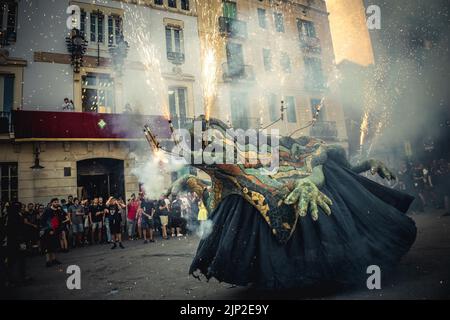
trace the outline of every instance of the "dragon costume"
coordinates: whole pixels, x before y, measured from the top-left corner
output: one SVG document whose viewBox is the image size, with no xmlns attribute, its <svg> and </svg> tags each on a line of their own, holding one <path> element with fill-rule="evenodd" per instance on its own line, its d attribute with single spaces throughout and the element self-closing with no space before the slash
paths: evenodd
<svg viewBox="0 0 450 320">
<path fill-rule="evenodd" d="M 404 214 L 413 200 L 410 196 L 380 185 L 357 174 L 368 170 L 388 180 L 396 178 L 382 162 L 375 160 L 367 160 L 353 167 L 347 160 L 344 147 L 327 145 L 323 141 L 309 137 L 292 138 L 283 136 L 279 141 L 279 170 L 269 174 L 262 170 L 261 158 L 270 156 L 269 150 L 259 150 L 250 142 L 241 147 L 236 143 L 235 138 L 228 135 L 227 126 L 219 120 L 209 119 L 208 127 L 216 132 L 210 142 L 219 140 L 226 145 L 233 145 L 235 160 L 242 159 L 241 163 L 206 164 L 202 163 L 193 165 L 210 175 L 212 184 L 209 192 L 205 182 L 193 175 L 184 176 L 173 183 L 167 194 L 175 194 L 187 190 L 196 192 L 206 204 L 213 227 L 212 231 L 202 239 L 190 269 L 192 275 L 197 269 L 208 278 L 214 277 L 221 281 L 239 285 L 253 284 L 264 287 L 296 287 L 321 283 L 327 281 L 342 283 L 353 283 L 366 275 L 366 267 L 375 264 L 390 268 L 407 252 L 415 239 L 416 231 L 414 222 Z"/>
</svg>

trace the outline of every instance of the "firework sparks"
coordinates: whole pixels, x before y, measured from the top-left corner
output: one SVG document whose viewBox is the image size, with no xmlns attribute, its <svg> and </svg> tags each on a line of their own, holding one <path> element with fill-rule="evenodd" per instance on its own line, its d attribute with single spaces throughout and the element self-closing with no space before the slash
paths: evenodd
<svg viewBox="0 0 450 320">
<path fill-rule="evenodd" d="M 168 86 L 162 74 L 161 64 L 159 59 L 160 53 L 150 39 L 150 33 L 145 28 L 146 24 L 145 19 L 138 10 L 134 10 L 127 5 L 124 5 L 125 13 L 131 16 L 131 20 L 136 22 L 131 27 L 131 34 L 129 38 L 133 43 L 133 46 L 137 52 L 144 69 L 146 81 L 145 82 L 153 94 L 156 100 L 159 104 L 158 108 L 161 108 L 163 114 L 166 119 L 170 119 L 170 113 L 168 105 Z"/>
<path fill-rule="evenodd" d="M 217 94 L 218 72 L 218 55 L 217 48 L 223 47 L 223 40 L 219 33 L 218 22 L 219 17 L 221 14 L 221 6 L 214 6 L 214 0 L 197 0 L 196 2 L 198 10 L 198 14 L 202 18 L 198 20 L 204 24 L 200 26 L 200 37 L 204 37 L 201 43 L 202 58 L 202 75 L 201 84 L 203 93 L 204 107 L 204 112 L 206 120 L 209 120 L 211 112 L 216 100 Z"/>
<path fill-rule="evenodd" d="M 374 68 L 370 79 L 365 83 L 364 96 L 364 114 L 362 118 L 360 133 L 360 148 L 361 152 L 364 145 L 368 143 L 367 155 L 369 155 L 382 134 L 385 128 L 389 127 L 393 105 L 396 105 L 396 98 L 383 94 L 387 91 L 383 86 L 388 76 L 386 73 L 387 67 L 386 62 L 382 60 Z"/>
<path fill-rule="evenodd" d="M 202 74 L 202 83 L 204 99 L 204 103 L 205 117 L 209 121 L 211 109 L 215 101 L 217 90 L 217 63 L 215 50 L 212 48 L 207 48 L 204 57 L 203 61 Z"/>
<path fill-rule="evenodd" d="M 361 150 L 364 143 L 365 139 L 368 133 L 369 116 L 369 112 L 366 110 L 363 116 L 360 128 L 360 146 Z"/>
</svg>

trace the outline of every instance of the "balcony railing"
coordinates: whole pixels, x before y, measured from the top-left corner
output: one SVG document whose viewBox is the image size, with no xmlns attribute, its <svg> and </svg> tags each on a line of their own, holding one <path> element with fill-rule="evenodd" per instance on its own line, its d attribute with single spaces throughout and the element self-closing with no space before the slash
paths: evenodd
<svg viewBox="0 0 450 320">
<path fill-rule="evenodd" d="M 236 117 L 230 123 L 226 122 L 227 125 L 231 125 L 232 128 L 237 129 L 241 129 L 245 130 L 252 129 L 259 130 L 261 125 L 260 122 L 260 118 L 254 117 Z M 171 119 L 174 129 L 186 129 L 191 128 L 194 118 L 182 117 L 172 117 Z"/>
<path fill-rule="evenodd" d="M 239 117 L 241 118 L 236 118 L 232 120 L 232 124 L 233 129 L 237 130 L 240 129 L 245 130 L 252 129 L 259 130 L 261 125 L 260 122 L 260 118 L 252 117 Z"/>
<path fill-rule="evenodd" d="M 174 128 L 177 129 L 189 129 L 191 126 L 194 120 L 193 118 L 183 117 L 172 117 L 171 120 Z"/>
<path fill-rule="evenodd" d="M 326 140 L 336 140 L 338 135 L 338 133 L 337 126 L 335 121 L 318 121 L 311 127 L 310 134 L 310 135 L 314 137 L 319 138 Z"/>
<path fill-rule="evenodd" d="M 221 34 L 230 37 L 247 38 L 248 34 L 247 29 L 247 23 L 244 21 L 222 16 L 223 17 L 219 17 L 219 30 Z"/>
<path fill-rule="evenodd" d="M 183 64 L 185 61 L 185 54 L 180 52 L 167 52 L 167 59 L 173 63 L 176 64 Z"/>
<path fill-rule="evenodd" d="M 319 38 L 316 37 L 300 36 L 300 45 L 301 49 L 306 51 L 310 53 L 321 53 L 321 46 Z"/>
<path fill-rule="evenodd" d="M 13 128 L 11 118 L 11 113 L 9 112 L 0 112 L 0 134 L 8 134 L 13 132 Z"/>
<path fill-rule="evenodd" d="M 226 62 L 222 64 L 223 76 L 223 80 L 227 82 L 229 81 L 238 80 L 244 80 L 251 81 L 255 80 L 255 76 L 254 72 L 253 67 L 249 65 L 237 64 Z"/>
</svg>

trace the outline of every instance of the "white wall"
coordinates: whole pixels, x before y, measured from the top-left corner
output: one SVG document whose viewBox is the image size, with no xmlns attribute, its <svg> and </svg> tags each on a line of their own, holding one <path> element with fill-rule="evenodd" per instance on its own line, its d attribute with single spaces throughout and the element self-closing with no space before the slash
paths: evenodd
<svg viewBox="0 0 450 320">
<path fill-rule="evenodd" d="M 66 53 L 65 39 L 67 31 L 65 24 L 65 1 L 35 1 L 25 0 L 23 1 L 18 1 L 18 17 L 17 42 L 8 48 L 12 57 L 24 59 L 27 61 L 27 67 L 24 68 L 23 101 L 23 109 L 30 109 L 40 108 L 45 110 L 60 106 L 64 97 L 72 97 L 73 89 L 72 85 L 73 81 L 72 72 L 69 65 L 42 63 L 35 63 L 33 57 L 35 52 L 42 51 L 60 53 Z"/>
<path fill-rule="evenodd" d="M 67 16 L 66 9 L 69 5 L 69 0 L 41 0 L 37 1 L 23 0 L 18 2 L 18 28 L 17 43 L 9 47 L 11 57 L 21 58 L 27 60 L 28 65 L 24 68 L 23 109 L 57 110 L 61 105 L 65 96 L 73 99 L 73 72 L 70 65 L 34 62 L 34 52 L 47 52 L 67 54 L 65 39 L 68 33 L 66 25 Z M 162 73 L 171 73 L 173 66 L 166 58 L 165 28 L 163 22 L 165 17 L 184 21 L 185 62 L 181 67 L 183 74 L 187 74 L 195 78 L 191 94 L 196 112 L 202 112 L 202 100 L 200 84 L 200 45 L 198 35 L 196 17 L 134 5 L 126 5 L 118 1 L 103 0 L 94 2 L 100 5 L 124 9 L 124 36 L 130 45 L 130 49 L 127 61 L 134 64 L 143 61 L 138 49 L 141 44 L 136 41 L 136 27 L 140 26 L 149 33 L 145 36 L 150 40 L 149 46 L 154 46 L 157 58 L 160 63 Z M 128 102 L 135 106 L 142 106 L 141 112 L 153 114 L 161 114 L 161 106 L 155 99 L 155 95 L 147 84 L 148 74 L 135 68 L 125 70 L 123 78 L 123 104 Z M 153 72 L 151 78 L 159 79 L 160 75 Z M 116 106 L 116 111 L 120 113 L 123 106 Z M 80 0 L 77 2 L 94 3 L 88 0 Z M 89 55 L 97 54 L 91 51 Z"/>
<path fill-rule="evenodd" d="M 174 65 L 167 60 L 166 53 L 165 27 L 163 21 L 164 17 L 184 21 L 184 34 L 185 62 L 181 67 L 183 74 L 192 75 L 195 79 L 192 95 L 193 95 L 194 105 L 197 114 L 203 112 L 203 107 L 200 81 L 201 77 L 200 52 L 200 41 L 198 36 L 197 21 L 196 17 L 179 14 L 133 5 L 129 5 L 124 15 L 124 35 L 130 46 L 128 57 L 130 61 L 135 61 L 148 62 L 141 56 L 142 48 L 137 48 L 145 44 L 139 42 L 136 36 L 136 30 L 140 28 L 149 32 L 144 34 L 140 34 L 142 38 L 151 42 L 147 46 L 148 50 L 155 53 L 156 58 L 160 64 L 160 68 L 154 72 L 149 76 L 144 72 L 136 72 L 136 70 L 127 70 L 124 75 L 124 103 L 129 102 L 135 106 L 141 106 L 146 110 L 151 110 L 151 113 L 162 114 L 161 107 L 157 97 L 152 91 L 151 87 L 156 88 L 157 94 L 161 94 L 159 89 L 160 85 L 156 83 L 160 80 L 161 74 L 172 73 Z M 149 79 L 150 85 L 145 82 Z M 139 27 L 135 26 L 139 23 Z"/>
</svg>

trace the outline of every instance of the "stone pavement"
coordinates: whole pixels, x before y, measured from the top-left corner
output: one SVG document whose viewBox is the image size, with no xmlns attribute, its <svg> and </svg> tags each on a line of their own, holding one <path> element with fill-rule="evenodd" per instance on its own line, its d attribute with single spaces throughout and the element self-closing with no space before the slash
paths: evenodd
<svg viewBox="0 0 450 320">
<path fill-rule="evenodd" d="M 414 299 L 450 299 L 450 217 L 442 217 L 442 211 L 412 216 L 418 227 L 418 234 L 416 242 L 410 252 L 404 257 L 395 273 L 382 279 L 382 290 L 369 290 L 365 288 L 335 292 L 317 292 L 294 290 L 269 291 L 238 287 L 212 280 L 210 282 L 200 281 L 188 276 L 188 269 L 199 241 L 196 236 L 192 236 L 146 244 L 141 241 L 125 241 L 126 249 L 110 250 L 110 245 L 99 245 L 72 250 L 70 253 L 57 255 L 64 264 L 59 267 L 45 268 L 43 256 L 31 257 L 28 262 L 28 270 L 34 281 L 29 285 L 10 289 L 7 294 L 8 298 L 29 299 L 195 299 Z M 73 264 L 78 265 L 81 269 L 81 290 L 68 290 L 66 286 L 66 267 Z"/>
</svg>

